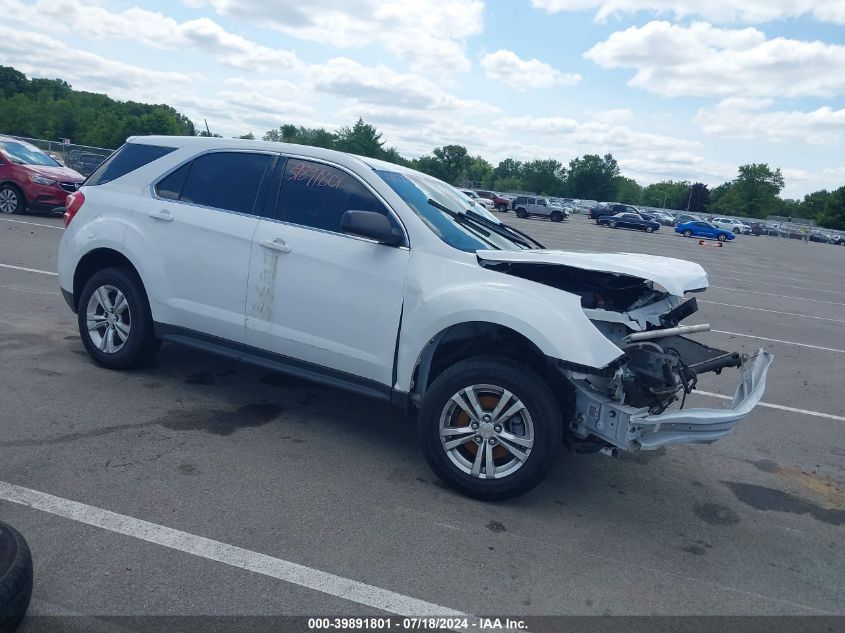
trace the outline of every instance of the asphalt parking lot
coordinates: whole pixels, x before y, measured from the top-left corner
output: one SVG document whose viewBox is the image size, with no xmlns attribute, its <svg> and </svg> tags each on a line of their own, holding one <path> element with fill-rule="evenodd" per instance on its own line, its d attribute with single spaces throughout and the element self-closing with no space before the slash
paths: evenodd
<svg viewBox="0 0 845 633">
<path fill-rule="evenodd" d="M 699 261 L 709 273 L 712 285 L 689 323 L 711 323 L 714 331 L 699 338 L 712 345 L 750 353 L 763 345 L 775 355 L 764 403 L 729 437 L 711 446 L 686 446 L 618 458 L 564 454 L 546 482 L 524 497 L 498 505 L 469 500 L 441 487 L 419 454 L 412 420 L 386 405 L 166 344 L 153 368 L 123 373 L 105 371 L 89 361 L 53 275 L 63 222 L 51 216 L 0 217 L 0 518 L 18 527 L 30 541 L 36 564 L 33 615 L 329 615 L 380 614 L 367 595 L 475 614 L 517 615 L 666 614 L 845 614 L 845 403 L 845 248 L 764 237 L 742 236 L 721 248 L 701 246 L 664 228 L 654 235 L 599 227 L 578 215 L 559 225 L 540 219 L 519 220 L 508 214 L 508 221 L 552 248 L 650 253 Z M 734 389 L 737 372 L 702 379 L 690 405 L 721 406 Z M 160 545 L 163 528 L 181 531 L 184 547 Z"/>
</svg>

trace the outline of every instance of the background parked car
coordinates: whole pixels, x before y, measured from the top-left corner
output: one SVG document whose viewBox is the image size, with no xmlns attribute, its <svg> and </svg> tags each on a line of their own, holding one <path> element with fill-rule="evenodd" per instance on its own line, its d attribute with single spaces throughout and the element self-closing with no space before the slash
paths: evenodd
<svg viewBox="0 0 845 633">
<path fill-rule="evenodd" d="M 620 213 L 630 213 L 637 214 L 640 212 L 636 208 L 630 205 L 615 203 L 599 203 L 599 205 L 593 208 L 590 212 L 590 219 L 596 219 L 608 215 L 612 215 Z"/>
<path fill-rule="evenodd" d="M 20 140 L 8 137 L 0 137 L 0 213 L 12 214 L 22 212 L 27 209 L 34 211 L 62 211 L 68 194 L 75 191 L 84 178 L 81 174 L 60 164 L 35 146 Z"/>
<path fill-rule="evenodd" d="M 492 201 L 495 209 L 500 212 L 506 212 L 512 207 L 512 200 L 492 191 L 484 190 L 476 190 L 475 192 L 479 197 L 490 200 Z"/>
<path fill-rule="evenodd" d="M 722 217 L 714 217 L 711 223 L 718 228 L 732 231 L 735 234 L 742 234 L 744 227 L 740 221 Z"/>
<path fill-rule="evenodd" d="M 681 213 L 674 216 L 674 222 L 675 226 L 686 223 L 691 222 L 701 222 L 705 220 L 699 216 L 685 213 Z"/>
<path fill-rule="evenodd" d="M 674 226 L 675 222 L 674 215 L 664 212 L 658 212 L 653 213 L 655 218 L 662 226 Z"/>
<path fill-rule="evenodd" d="M 660 224 L 653 220 L 649 220 L 636 213 L 621 213 L 610 216 L 604 216 L 596 220 L 598 225 L 606 225 L 612 228 L 623 228 L 643 230 L 649 233 L 659 230 Z"/>
<path fill-rule="evenodd" d="M 532 215 L 537 216 L 547 217 L 554 222 L 561 222 L 567 215 L 562 208 L 552 205 L 548 199 L 543 197 L 523 196 L 518 196 L 514 202 L 514 207 L 517 217 L 526 218 Z"/>
<path fill-rule="evenodd" d="M 693 221 L 680 224 L 675 227 L 675 232 L 681 234 L 685 237 L 700 237 L 710 239 L 716 239 L 721 242 L 735 239 L 735 232 L 728 230 L 719 228 L 708 222 L 704 221 Z"/>
<path fill-rule="evenodd" d="M 489 211 L 492 211 L 494 207 L 493 201 L 485 198 L 481 197 L 473 191 L 469 190 L 465 190 L 461 189 L 460 191 L 474 202 L 480 205 Z"/>
</svg>

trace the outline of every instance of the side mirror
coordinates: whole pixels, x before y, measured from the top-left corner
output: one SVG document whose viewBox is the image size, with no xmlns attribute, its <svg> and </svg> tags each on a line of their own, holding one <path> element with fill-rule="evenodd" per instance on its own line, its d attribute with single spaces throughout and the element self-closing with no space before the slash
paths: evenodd
<svg viewBox="0 0 845 633">
<path fill-rule="evenodd" d="M 358 210 L 347 210 L 341 218 L 341 232 L 374 240 L 389 246 L 398 246 L 402 244 L 403 238 L 402 232 L 393 227 L 386 216 L 377 212 Z"/>
</svg>

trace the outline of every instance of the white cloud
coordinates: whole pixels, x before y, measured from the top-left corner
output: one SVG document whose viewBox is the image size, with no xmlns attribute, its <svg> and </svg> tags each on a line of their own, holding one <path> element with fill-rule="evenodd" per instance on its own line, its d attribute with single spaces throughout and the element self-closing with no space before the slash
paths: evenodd
<svg viewBox="0 0 845 633">
<path fill-rule="evenodd" d="M 825 189 L 831 191 L 842 187 L 845 182 L 845 167 L 837 167 L 835 168 L 826 168 L 812 172 L 798 168 L 784 168 L 782 172 L 784 177 L 785 187 L 780 195 L 785 198 L 800 198 L 809 193 Z"/>
<path fill-rule="evenodd" d="M 188 90 L 196 76 L 192 77 L 183 73 L 153 70 L 108 59 L 92 53 L 72 48 L 43 34 L 15 29 L 0 25 L 0 58 L 11 61 L 18 70 L 32 76 L 61 78 L 73 84 L 77 89 L 107 93 L 115 98 L 159 103 L 166 102 L 170 103 L 175 95 Z"/>
<path fill-rule="evenodd" d="M 227 31 L 214 21 L 205 17 L 181 23 L 163 14 L 134 7 L 115 13 L 97 5 L 80 3 L 76 0 L 39 0 L 31 5 L 18 0 L 0 0 L 0 13 L 5 19 L 43 31 L 69 32 L 79 24 L 84 24 L 86 37 L 133 40 L 149 47 L 174 50 L 187 48 L 214 55 L 221 63 L 240 69 L 258 72 L 282 72 L 298 69 L 301 63 L 294 52 L 264 46 Z"/>
<path fill-rule="evenodd" d="M 483 31 L 484 0 L 403 0 L 399 1 L 369 0 L 312 0 L 306 3 L 299 0 L 206 0 L 220 13 L 258 22 L 292 36 L 343 49 L 357 48 L 376 43 L 384 45 L 387 50 L 403 59 L 415 70 L 441 74 L 466 72 L 472 67 L 465 51 L 467 40 Z M 193 6 L 199 6 L 200 2 L 194 1 Z"/>
<path fill-rule="evenodd" d="M 664 21 L 652 21 L 641 27 L 633 27 L 615 33 L 586 52 L 584 56 L 604 68 L 629 68 L 637 71 L 627 84 L 665 96 L 692 96 L 717 97 L 740 96 L 765 97 L 829 97 L 845 94 L 845 46 L 783 38 L 767 39 L 764 33 L 754 28 L 736 29 L 723 29 L 701 22 L 685 26 L 674 25 Z"/>
<path fill-rule="evenodd" d="M 817 145 L 839 145 L 845 135 L 845 109 L 836 110 L 826 106 L 809 112 L 797 111 L 779 111 L 765 110 L 774 102 L 769 99 L 751 99 L 731 98 L 722 101 L 712 108 L 703 108 L 698 111 L 695 119 L 705 133 L 717 136 L 736 139 Z"/>
<path fill-rule="evenodd" d="M 726 23 L 742 22 L 747 23 L 761 23 L 809 15 L 820 21 L 845 25 L 845 4 L 840 0 L 737 0 L 532 0 L 532 5 L 549 13 L 596 10 L 596 20 L 602 22 L 613 15 L 646 12 L 658 14 L 667 14 L 679 19 L 691 16 L 701 17 L 713 22 Z"/>
<path fill-rule="evenodd" d="M 307 73 L 307 81 L 314 90 L 353 99 L 359 102 L 401 108 L 447 112 L 484 113 L 498 112 L 498 108 L 487 103 L 475 100 L 465 100 L 445 91 L 434 82 L 421 75 L 397 72 L 383 66 L 366 66 L 347 58 L 335 58 L 324 64 L 311 66 Z"/>
<path fill-rule="evenodd" d="M 609 124 L 617 124 L 627 122 L 634 119 L 634 114 L 631 109 L 623 108 L 621 109 L 617 109 L 603 110 L 590 113 L 593 120 Z"/>
<path fill-rule="evenodd" d="M 519 90 L 524 91 L 529 89 L 546 88 L 558 85 L 574 85 L 580 82 L 582 76 L 571 73 L 562 73 L 550 65 L 536 59 L 524 60 L 512 51 L 502 49 L 487 55 L 480 61 L 487 77 L 494 80 L 502 81 Z"/>
</svg>

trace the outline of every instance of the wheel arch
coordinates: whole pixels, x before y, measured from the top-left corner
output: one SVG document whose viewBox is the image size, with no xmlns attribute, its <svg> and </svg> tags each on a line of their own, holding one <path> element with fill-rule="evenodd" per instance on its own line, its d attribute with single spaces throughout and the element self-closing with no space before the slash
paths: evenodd
<svg viewBox="0 0 845 633">
<path fill-rule="evenodd" d="M 459 360 L 475 357 L 504 357 L 524 364 L 544 379 L 560 401 L 562 411 L 570 392 L 562 375 L 554 366 L 555 361 L 546 355 L 529 337 L 506 325 L 489 321 L 465 321 L 445 328 L 433 337 L 420 353 L 416 361 L 412 377 L 412 401 L 419 402 L 436 378 Z"/>
<path fill-rule="evenodd" d="M 141 285 L 141 289 L 146 295 L 146 287 L 137 268 L 130 259 L 118 251 L 107 247 L 100 247 L 92 250 L 85 254 L 79 261 L 74 271 L 73 282 L 73 307 L 75 312 L 79 310 L 79 301 L 82 290 L 87 282 L 96 272 L 108 268 L 126 268 L 137 278 Z"/>
</svg>

